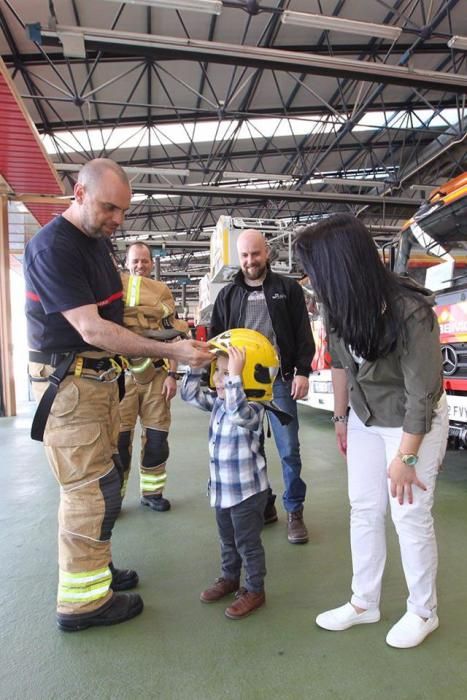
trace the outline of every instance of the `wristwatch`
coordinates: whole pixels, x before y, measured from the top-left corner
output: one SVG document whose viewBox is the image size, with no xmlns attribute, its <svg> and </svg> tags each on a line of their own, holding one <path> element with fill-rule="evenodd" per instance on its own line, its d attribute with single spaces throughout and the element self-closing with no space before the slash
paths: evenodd
<svg viewBox="0 0 467 700">
<path fill-rule="evenodd" d="M 398 458 L 406 465 L 411 467 L 415 467 L 419 459 L 418 455 L 412 454 L 411 453 L 405 454 L 403 453 L 399 450 L 397 454 Z"/>
<path fill-rule="evenodd" d="M 173 379 L 177 379 L 177 373 L 174 371 L 170 370 L 167 372 L 167 376 L 173 378 Z"/>
<path fill-rule="evenodd" d="M 348 416 L 346 415 L 343 415 L 339 416 L 332 416 L 331 418 L 331 422 L 335 424 L 341 422 L 346 424 L 348 421 Z"/>
</svg>

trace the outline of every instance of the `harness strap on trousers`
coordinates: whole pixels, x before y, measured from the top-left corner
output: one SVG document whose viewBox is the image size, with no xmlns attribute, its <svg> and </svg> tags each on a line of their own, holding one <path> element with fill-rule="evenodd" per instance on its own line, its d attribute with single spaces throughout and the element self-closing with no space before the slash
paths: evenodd
<svg viewBox="0 0 467 700">
<path fill-rule="evenodd" d="M 91 369 L 96 372 L 107 372 L 114 369 L 118 372 L 117 380 L 119 393 L 119 402 L 123 399 L 125 392 L 124 374 L 121 364 L 125 359 L 121 357 L 109 358 L 90 358 L 79 356 L 76 350 L 66 354 L 54 353 L 46 353 L 38 351 L 29 351 L 29 359 L 33 362 L 39 362 L 56 366 L 52 374 L 42 380 L 32 380 L 36 381 L 48 381 L 49 385 L 37 407 L 31 428 L 31 439 L 42 441 L 48 417 L 60 384 L 69 372 L 71 366 L 75 360 L 80 370 L 77 376 L 81 376 L 82 369 Z"/>
<path fill-rule="evenodd" d="M 31 428 L 31 437 L 33 440 L 42 441 L 48 417 L 60 384 L 62 382 L 75 359 L 76 353 L 72 351 L 62 359 L 48 379 L 49 384 L 38 405 L 34 416 Z"/>
</svg>

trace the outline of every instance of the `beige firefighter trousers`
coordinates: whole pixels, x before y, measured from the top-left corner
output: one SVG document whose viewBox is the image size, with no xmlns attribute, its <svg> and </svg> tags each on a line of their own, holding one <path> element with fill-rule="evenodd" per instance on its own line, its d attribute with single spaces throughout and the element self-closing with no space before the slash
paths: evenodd
<svg viewBox="0 0 467 700">
<path fill-rule="evenodd" d="M 147 436 L 147 429 L 168 433 L 171 421 L 170 404 L 162 394 L 163 385 L 168 373 L 164 368 L 154 369 L 153 378 L 147 383 L 143 384 L 136 381 L 130 371 L 125 374 L 125 395 L 120 405 L 120 433 L 130 433 L 129 451 L 130 455 L 130 464 L 126 465 L 124 474 L 125 486 L 128 479 L 131 463 L 131 455 L 134 430 L 139 415 L 142 427 L 140 465 L 140 491 L 142 495 L 157 495 L 162 493 L 166 482 L 166 459 L 156 459 L 157 464 L 153 464 L 149 467 L 144 467 Z"/>
<path fill-rule="evenodd" d="M 121 508 L 120 477 L 112 458 L 117 452 L 118 428 L 119 424 L 118 407 L 119 400 L 117 383 L 70 375 L 61 383 L 48 418 L 44 436 L 44 445 L 50 466 L 60 486 L 59 525 L 59 582 L 57 602 L 57 612 L 70 614 L 85 613 L 100 608 L 112 596 L 110 571 L 111 551 L 110 539 L 112 528 Z M 29 368 L 35 399 L 39 401 L 49 383 L 34 381 L 34 378 L 47 377 L 53 370 L 52 366 L 31 362 Z M 91 357 L 103 357 L 108 353 L 93 353 Z M 91 370 L 86 370 L 89 376 L 99 376 Z"/>
</svg>

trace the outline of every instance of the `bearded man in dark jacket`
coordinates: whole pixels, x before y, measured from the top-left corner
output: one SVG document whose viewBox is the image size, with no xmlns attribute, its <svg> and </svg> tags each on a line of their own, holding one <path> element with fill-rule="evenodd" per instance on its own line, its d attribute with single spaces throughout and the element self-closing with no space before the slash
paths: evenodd
<svg viewBox="0 0 467 700">
<path fill-rule="evenodd" d="M 237 246 L 241 268 L 232 282 L 219 292 L 214 305 L 211 322 L 210 337 L 232 328 L 245 327 L 259 331 L 270 340 L 278 352 L 281 363 L 280 371 L 274 383 L 274 403 L 284 411 L 292 415 L 293 419 L 288 425 L 283 425 L 277 416 L 270 413 L 271 426 L 282 465 L 284 488 L 283 503 L 287 514 L 289 542 L 295 544 L 308 542 L 308 534 L 303 518 L 303 508 L 307 486 L 301 477 L 301 460 L 298 433 L 299 427 L 296 402 L 308 394 L 308 378 L 315 347 L 302 289 L 295 280 L 272 272 L 269 265 L 269 248 L 263 235 L 255 229 L 247 229 L 239 235 Z M 275 496 L 271 493 L 265 513 L 265 523 L 277 521 L 277 514 L 274 504 Z"/>
</svg>

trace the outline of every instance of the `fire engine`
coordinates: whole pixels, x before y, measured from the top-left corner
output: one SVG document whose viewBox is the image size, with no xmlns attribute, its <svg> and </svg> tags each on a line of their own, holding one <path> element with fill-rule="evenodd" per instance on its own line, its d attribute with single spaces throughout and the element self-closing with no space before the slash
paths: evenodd
<svg viewBox="0 0 467 700">
<path fill-rule="evenodd" d="M 450 430 L 449 434 L 452 447 L 467 448 L 467 273 L 465 269 L 465 255 L 452 256 L 452 250 L 467 251 L 467 172 L 431 192 L 427 201 L 403 227 L 395 268 L 395 272 L 406 273 L 411 248 L 415 241 L 427 252 L 442 258 L 444 262 L 427 270 L 425 285 L 436 292 L 436 302 L 435 311 L 438 318 L 442 348 L 444 383 L 449 405 Z"/>
<path fill-rule="evenodd" d="M 436 292 L 435 312 L 439 321 L 442 347 L 444 385 L 448 400 L 450 424 L 450 445 L 464 450 L 467 446 L 467 223 L 467 172 L 460 176 L 433 190 L 426 201 L 412 218 L 404 224 L 398 243 L 395 259 L 394 272 L 417 276 L 414 272 L 426 268 L 428 259 L 434 261 L 426 270 L 425 280 L 417 279 Z M 333 400 L 331 374 L 325 335 L 319 313 L 315 312 L 311 317 L 311 325 L 317 347 L 317 351 L 312 365 L 309 394 L 301 404 L 333 411 Z M 417 242 L 418 250 L 411 251 Z M 438 265 L 434 260 L 433 255 L 438 259 Z"/>
</svg>

